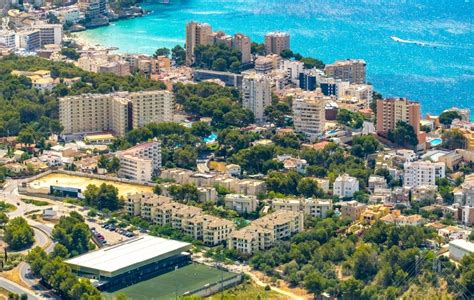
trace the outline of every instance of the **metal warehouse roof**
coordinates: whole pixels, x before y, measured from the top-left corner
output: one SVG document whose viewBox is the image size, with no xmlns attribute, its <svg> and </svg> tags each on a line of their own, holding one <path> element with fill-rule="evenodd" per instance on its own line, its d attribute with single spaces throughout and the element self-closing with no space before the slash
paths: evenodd
<svg viewBox="0 0 474 300">
<path fill-rule="evenodd" d="M 164 259 L 190 249 L 191 244 L 189 243 L 145 235 L 140 237 L 132 239 L 116 245 L 104 248 L 75 257 L 65 261 L 71 265 L 92 270 L 96 270 L 102 273 L 107 273 L 114 276 L 139 266 L 143 265 L 147 262 L 157 261 L 161 259 Z"/>
</svg>

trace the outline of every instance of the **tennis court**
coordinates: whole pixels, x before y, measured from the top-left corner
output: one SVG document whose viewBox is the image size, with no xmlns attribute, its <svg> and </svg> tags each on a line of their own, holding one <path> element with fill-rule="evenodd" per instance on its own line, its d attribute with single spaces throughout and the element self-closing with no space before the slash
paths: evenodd
<svg viewBox="0 0 474 300">
<path fill-rule="evenodd" d="M 208 284 L 212 284 L 224 279 L 234 276 L 235 274 L 229 272 L 223 271 L 200 264 L 191 264 L 176 270 L 133 285 L 116 291 L 112 293 L 103 293 L 103 296 L 107 299 L 113 299 L 113 296 L 119 293 L 126 294 L 130 300 L 153 299 L 174 299 L 178 296 L 180 296 L 187 292 L 200 288 Z"/>
</svg>

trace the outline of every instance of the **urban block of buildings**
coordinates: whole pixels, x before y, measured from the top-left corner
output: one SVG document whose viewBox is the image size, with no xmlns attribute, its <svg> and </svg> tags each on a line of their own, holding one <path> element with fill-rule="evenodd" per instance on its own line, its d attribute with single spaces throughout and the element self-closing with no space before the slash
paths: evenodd
<svg viewBox="0 0 474 300">
<path fill-rule="evenodd" d="M 162 163 L 161 150 L 161 143 L 158 141 L 153 141 L 140 144 L 126 150 L 117 152 L 116 156 L 120 159 L 120 167 L 118 173 L 119 177 L 141 182 L 152 182 L 152 177 L 158 173 Z"/>
</svg>

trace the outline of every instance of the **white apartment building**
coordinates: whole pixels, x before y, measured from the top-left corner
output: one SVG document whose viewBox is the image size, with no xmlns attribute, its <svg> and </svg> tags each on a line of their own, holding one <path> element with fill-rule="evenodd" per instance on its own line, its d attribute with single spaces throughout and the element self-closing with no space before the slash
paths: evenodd
<svg viewBox="0 0 474 300">
<path fill-rule="evenodd" d="M 80 11 L 79 7 L 75 6 L 76 5 L 72 5 L 67 7 L 58 8 L 54 10 L 51 10 L 51 13 L 55 15 L 60 20 L 62 24 L 69 23 L 75 24 L 82 20 L 83 18 Z"/>
<path fill-rule="evenodd" d="M 307 91 L 296 94 L 293 100 L 293 120 L 296 131 L 303 133 L 313 140 L 322 133 L 325 131 L 325 109 L 327 98 L 321 93 L 320 89 L 313 92 Z"/>
<path fill-rule="evenodd" d="M 378 189 L 385 189 L 387 188 L 387 184 L 386 179 L 382 176 L 371 175 L 368 180 L 368 188 L 373 192 Z"/>
<path fill-rule="evenodd" d="M 161 122 L 172 121 L 174 109 L 174 101 L 173 94 L 168 91 L 156 90 L 158 91 L 134 92 L 121 92 L 109 94 L 86 94 L 75 96 L 70 96 L 59 99 L 59 117 L 61 124 L 64 128 L 63 133 L 67 135 L 74 134 L 80 134 L 94 132 L 111 131 L 120 136 L 124 136 L 128 130 L 142 127 L 147 124 L 154 122 L 158 123 Z"/>
<path fill-rule="evenodd" d="M 307 199 L 273 199 L 271 206 L 275 211 L 282 210 L 297 212 L 301 212 L 308 216 L 315 217 L 326 218 L 328 211 L 332 209 L 332 201 L 328 200 L 316 199 L 309 198 Z"/>
<path fill-rule="evenodd" d="M 257 207 L 257 199 L 255 196 L 239 194 L 227 194 L 224 199 L 225 205 L 226 208 L 234 210 L 238 212 L 239 213 L 251 213 L 256 211 Z"/>
<path fill-rule="evenodd" d="M 0 30 L 0 45 L 3 45 L 8 48 L 15 48 L 16 43 L 15 40 L 15 33 L 14 31 Z"/>
<path fill-rule="evenodd" d="M 256 122 L 263 122 L 264 118 L 264 112 L 265 108 L 271 105 L 272 98 L 271 93 L 271 83 L 265 75 L 252 73 L 249 73 L 243 76 L 242 91 L 243 98 L 242 103 L 243 107 L 253 112 L 255 116 Z"/>
<path fill-rule="evenodd" d="M 40 34 L 40 39 L 41 47 L 51 44 L 57 45 L 61 45 L 63 38 L 63 25 L 61 24 L 48 24 L 44 23 L 46 24 L 36 24 L 31 27 L 34 29 L 39 30 Z"/>
<path fill-rule="evenodd" d="M 125 178 L 142 182 L 152 182 L 152 176 L 158 172 L 162 162 L 161 153 L 161 143 L 158 141 L 143 143 L 123 151 L 118 152 L 116 155 L 120 160 L 120 168 L 118 172 L 119 177 Z"/>
<path fill-rule="evenodd" d="M 358 191 L 359 191 L 359 183 L 357 179 L 357 178 L 349 176 L 348 174 L 344 174 L 337 177 L 333 185 L 333 195 L 337 196 L 340 198 L 349 198 L 353 197 L 354 193 Z"/>
<path fill-rule="evenodd" d="M 288 238 L 297 233 L 303 231 L 304 227 L 304 218 L 303 213 L 281 210 L 260 218 L 254 221 L 248 226 L 236 231 L 233 231 L 228 238 L 227 245 L 229 249 L 235 249 L 241 253 L 250 255 L 259 250 L 265 250 L 271 248 L 276 241 Z"/>
<path fill-rule="evenodd" d="M 404 186 L 410 188 L 419 186 L 423 186 L 436 185 L 436 178 L 445 178 L 445 164 L 441 162 L 434 163 L 427 161 L 418 161 L 414 162 L 406 162 L 404 165 Z"/>
<path fill-rule="evenodd" d="M 299 85 L 299 77 L 302 72 L 303 74 L 304 68 L 304 63 L 299 61 L 293 60 L 283 60 L 280 66 L 280 69 L 284 71 L 286 75 L 290 82 L 296 85 Z"/>
</svg>

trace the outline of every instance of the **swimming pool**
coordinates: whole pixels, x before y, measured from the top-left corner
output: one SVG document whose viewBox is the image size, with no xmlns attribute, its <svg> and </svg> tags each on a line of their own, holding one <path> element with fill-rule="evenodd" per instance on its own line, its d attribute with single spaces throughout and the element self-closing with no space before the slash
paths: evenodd
<svg viewBox="0 0 474 300">
<path fill-rule="evenodd" d="M 207 137 L 203 138 L 203 141 L 206 143 L 211 143 L 216 141 L 218 137 L 219 136 L 215 133 L 213 133 Z"/>
<path fill-rule="evenodd" d="M 442 143 L 442 139 L 440 138 L 435 138 L 429 141 L 430 146 L 434 147 L 437 146 L 441 145 Z"/>
</svg>

